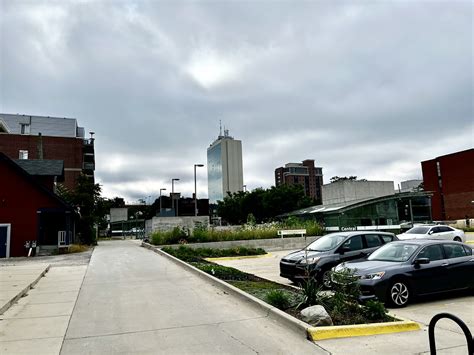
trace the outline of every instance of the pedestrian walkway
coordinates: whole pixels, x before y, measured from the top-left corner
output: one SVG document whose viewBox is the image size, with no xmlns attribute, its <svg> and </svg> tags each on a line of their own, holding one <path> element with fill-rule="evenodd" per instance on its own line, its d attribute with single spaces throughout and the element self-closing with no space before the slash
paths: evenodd
<svg viewBox="0 0 474 355">
<path fill-rule="evenodd" d="M 59 354 L 67 328 L 84 276 L 87 266 L 52 267 L 44 277 L 40 279 L 34 288 L 30 290 L 26 296 L 21 298 L 15 303 L 1 316 L 0 329 L 0 354 L 17 354 L 21 353 L 32 354 Z M 28 268 L 24 265 L 10 266 L 10 268 L 17 268 L 18 273 Z"/>
<path fill-rule="evenodd" d="M 321 348 L 305 339 L 248 302 L 230 295 L 165 258 L 139 246 L 131 241 L 115 241 L 99 244 L 94 252 L 72 316 L 62 348 L 61 354 L 95 353 L 99 354 L 112 353 L 214 354 L 218 353 L 233 354 L 326 354 Z"/>
<path fill-rule="evenodd" d="M 32 263 L 28 264 L 0 266 L 0 314 L 2 314 L 21 297 L 27 293 L 31 286 L 34 286 L 48 270 L 50 266 L 49 264 L 41 263 Z"/>
</svg>

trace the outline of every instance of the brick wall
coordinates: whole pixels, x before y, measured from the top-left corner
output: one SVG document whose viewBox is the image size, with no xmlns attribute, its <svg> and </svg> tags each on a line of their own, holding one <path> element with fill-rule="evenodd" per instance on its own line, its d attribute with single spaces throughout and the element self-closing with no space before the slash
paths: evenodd
<svg viewBox="0 0 474 355">
<path fill-rule="evenodd" d="M 28 159 L 39 159 L 39 149 L 40 141 L 42 141 L 43 159 L 64 160 L 65 176 L 65 180 L 62 184 L 71 189 L 75 188 L 76 184 L 76 180 L 80 173 L 83 167 L 83 139 L 77 138 L 71 138 L 23 135 L 5 134 L 0 134 L 0 151 L 12 159 L 19 159 L 19 150 L 28 150 Z M 68 169 L 79 169 L 76 171 Z"/>
</svg>

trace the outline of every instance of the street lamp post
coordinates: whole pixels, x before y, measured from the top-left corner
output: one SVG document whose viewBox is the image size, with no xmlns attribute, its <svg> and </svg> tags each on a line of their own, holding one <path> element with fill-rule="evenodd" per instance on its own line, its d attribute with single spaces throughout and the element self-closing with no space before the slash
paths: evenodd
<svg viewBox="0 0 474 355">
<path fill-rule="evenodd" d="M 197 208 L 197 191 L 196 174 L 196 167 L 204 167 L 204 165 L 202 164 L 194 164 L 194 189 L 195 207 L 195 216 L 197 216 L 198 209 Z"/>
<path fill-rule="evenodd" d="M 173 212 L 175 215 L 176 217 L 177 213 L 174 210 L 174 183 L 175 181 L 179 181 L 181 179 L 177 178 L 172 178 L 172 206 Z"/>
<path fill-rule="evenodd" d="M 166 190 L 166 188 L 160 188 L 160 215 L 161 217 L 162 209 L 162 191 Z"/>
</svg>

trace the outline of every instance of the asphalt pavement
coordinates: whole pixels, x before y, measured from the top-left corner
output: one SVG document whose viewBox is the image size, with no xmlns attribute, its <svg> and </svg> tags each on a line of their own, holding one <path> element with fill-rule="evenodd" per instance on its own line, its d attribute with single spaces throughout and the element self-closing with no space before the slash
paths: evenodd
<svg viewBox="0 0 474 355">
<path fill-rule="evenodd" d="M 112 353 L 221 354 L 325 354 L 322 349 L 267 315 L 264 311 L 230 295 L 161 256 L 138 246 L 134 241 L 101 242 L 95 249 L 76 303 L 60 354 Z"/>
</svg>

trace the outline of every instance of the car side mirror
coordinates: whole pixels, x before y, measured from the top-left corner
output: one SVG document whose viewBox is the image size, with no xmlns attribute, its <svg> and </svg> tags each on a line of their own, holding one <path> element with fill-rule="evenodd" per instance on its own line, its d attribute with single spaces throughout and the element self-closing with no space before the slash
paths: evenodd
<svg viewBox="0 0 474 355">
<path fill-rule="evenodd" d="M 347 252 L 351 251 L 350 247 L 344 246 L 339 248 L 339 252 L 341 255 Z"/>
<path fill-rule="evenodd" d="M 434 233 L 433 230 L 431 230 L 427 233 L 430 235 L 432 235 Z"/>
<path fill-rule="evenodd" d="M 430 261 L 430 259 L 428 258 L 418 258 L 414 260 L 414 265 L 428 264 Z"/>
</svg>

